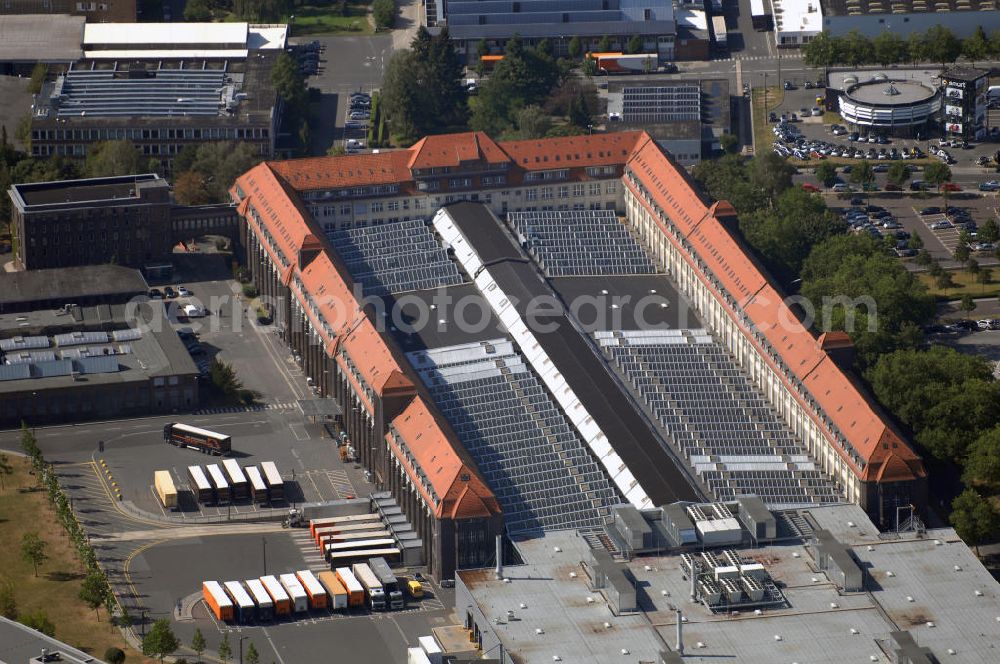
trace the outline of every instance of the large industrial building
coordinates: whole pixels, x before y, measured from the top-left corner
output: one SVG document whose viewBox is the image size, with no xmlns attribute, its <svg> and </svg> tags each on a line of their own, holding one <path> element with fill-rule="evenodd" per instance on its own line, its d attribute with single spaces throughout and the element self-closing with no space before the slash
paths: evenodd
<svg viewBox="0 0 1000 664">
<path fill-rule="evenodd" d="M 677 31 L 672 0 L 576 0 L 479 2 L 467 0 L 428 0 L 425 6 L 426 23 L 432 29 L 446 27 L 459 53 L 466 55 L 470 62 L 477 57 L 479 40 L 485 40 L 491 52 L 502 53 L 507 41 L 517 35 L 530 46 L 546 38 L 557 56 L 566 56 L 569 41 L 575 36 L 581 40 L 584 51 L 595 51 L 602 37 L 609 36 L 614 50 L 623 51 L 630 38 L 637 35 L 643 38 L 643 52 L 658 54 L 661 59 L 674 60 L 674 43 Z"/>
<path fill-rule="evenodd" d="M 863 133 L 879 133 L 893 136 L 928 137 L 937 130 L 943 107 L 943 94 L 938 85 L 939 71 L 917 70 L 864 70 L 829 72 L 826 98 L 830 110 L 839 111 L 843 119 L 850 127 Z"/>
<path fill-rule="evenodd" d="M 137 18 L 137 0 L 105 0 L 84 2 L 71 0 L 5 0 L 0 6 L 0 14 L 31 15 L 60 15 L 69 14 L 83 17 L 89 22 L 135 22 Z"/>
<path fill-rule="evenodd" d="M 935 26 L 947 27 L 959 38 L 970 37 L 980 25 L 988 31 L 1000 21 L 1000 4 L 995 0 L 871 0 L 797 0 L 804 4 L 813 4 L 821 14 L 822 29 L 836 36 L 843 36 L 853 31 L 869 37 L 874 37 L 884 32 L 891 32 L 905 39 L 912 34 L 925 32 Z"/>
<path fill-rule="evenodd" d="M 172 203 L 169 183 L 155 174 L 133 175 L 11 185 L 8 192 L 11 202 L 13 230 L 18 239 L 14 260 L 20 269 L 32 270 L 111 263 L 150 270 L 168 264 L 176 242 L 211 233 L 236 236 L 235 210 L 229 205 L 183 206 Z"/>
<path fill-rule="evenodd" d="M 271 66 L 286 46 L 287 26 L 255 26 L 244 23 L 192 24 L 87 24 L 82 37 L 82 59 L 71 62 L 68 69 L 44 84 L 32 107 L 31 150 L 33 157 L 60 156 L 84 158 L 93 143 L 112 140 L 133 141 L 145 159 L 157 160 L 168 172 L 175 156 L 185 147 L 215 141 L 241 142 L 252 146 L 261 157 L 273 156 L 280 119 L 280 105 L 270 81 Z"/>
<path fill-rule="evenodd" d="M 635 543 L 634 552 L 616 550 L 574 531 L 549 532 L 543 537 L 515 543 L 520 563 L 493 569 L 460 571 L 456 576 L 455 613 L 478 652 L 507 664 L 540 664 L 550 662 L 607 662 L 673 664 L 730 661 L 745 664 L 860 662 L 882 664 L 983 663 L 996 661 L 997 623 L 1000 618 L 1000 585 L 951 528 L 899 532 L 886 539 L 856 505 L 836 505 L 772 513 L 744 501 L 730 504 L 670 506 L 655 510 L 619 514 L 608 532 L 612 541 Z"/>
<path fill-rule="evenodd" d="M 167 322 L 158 303 L 139 304 L 146 296 L 145 280 L 134 270 L 113 266 L 90 267 L 0 274 L 0 372 L 0 426 L 18 426 L 22 421 L 37 424 L 193 410 L 198 404 L 198 370 L 178 336 Z"/>
<path fill-rule="evenodd" d="M 879 524 L 892 524 L 926 502 L 926 475 L 920 459 L 831 356 L 850 341 L 838 332 L 816 338 L 796 320 L 777 291 L 727 230 L 735 213 L 729 204 L 705 202 L 679 166 L 644 131 L 498 143 L 479 133 L 427 137 L 406 151 L 262 163 L 236 180 L 231 191 L 241 216 L 250 273 L 314 387 L 341 405 L 348 434 L 378 487 L 392 491 L 425 543 L 438 542 L 442 551 L 426 551 L 434 575 L 490 564 L 500 523 L 511 539 L 568 529 L 599 533 L 622 502 L 645 510 L 680 501 L 760 496 L 770 509 L 856 502 Z"/>
</svg>

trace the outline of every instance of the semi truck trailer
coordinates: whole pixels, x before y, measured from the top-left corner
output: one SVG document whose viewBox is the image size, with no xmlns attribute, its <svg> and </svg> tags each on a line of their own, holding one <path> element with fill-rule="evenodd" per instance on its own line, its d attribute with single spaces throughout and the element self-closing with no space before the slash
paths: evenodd
<svg viewBox="0 0 1000 664">
<path fill-rule="evenodd" d="M 276 577 L 272 575 L 264 576 L 259 579 L 274 604 L 274 612 L 276 616 L 281 616 L 291 614 L 292 610 L 292 602 L 290 597 Z"/>
<path fill-rule="evenodd" d="M 392 571 L 385 559 L 381 557 L 374 557 L 369 559 L 368 565 L 380 582 L 383 588 L 389 608 L 392 610 L 399 610 L 404 608 L 405 602 L 403 594 L 400 588 L 398 580 Z"/>
<path fill-rule="evenodd" d="M 247 480 L 238 462 L 234 459 L 226 459 L 222 461 L 223 469 L 232 491 L 232 500 L 237 501 L 247 500 L 249 496 L 248 485 Z"/>
<path fill-rule="evenodd" d="M 353 573 L 351 569 L 347 567 L 338 567 L 335 571 L 337 577 L 347 592 L 348 598 L 348 604 L 350 607 L 361 606 L 365 604 L 365 590 Z"/>
<path fill-rule="evenodd" d="M 273 620 L 274 616 L 274 602 L 259 579 L 250 579 L 245 581 L 245 585 L 256 606 L 257 619 L 261 622 L 267 622 Z"/>
<path fill-rule="evenodd" d="M 235 610 L 234 616 L 236 621 L 242 624 L 249 624 L 255 622 L 256 610 L 256 605 L 250 596 L 243 587 L 241 583 L 237 581 L 228 581 L 222 584 L 226 592 L 234 604 Z"/>
<path fill-rule="evenodd" d="M 287 573 L 279 575 L 279 580 L 282 586 L 288 594 L 291 600 L 294 613 L 301 613 L 309 610 L 308 596 L 305 590 L 294 573 Z"/>
<path fill-rule="evenodd" d="M 267 487 L 264 481 L 259 468 L 255 466 L 248 466 L 243 469 L 248 481 L 248 485 L 250 498 L 254 503 L 263 503 L 268 501 L 268 496 Z"/>
<path fill-rule="evenodd" d="M 352 565 L 352 572 L 364 589 L 370 608 L 374 611 L 381 611 L 386 610 L 387 606 L 385 590 L 378 578 L 367 564 L 362 562 Z"/>
<path fill-rule="evenodd" d="M 154 486 L 157 496 L 165 509 L 176 510 L 178 497 L 176 489 L 170 472 L 166 470 L 154 471 Z"/>
<path fill-rule="evenodd" d="M 261 471 L 263 478 L 268 490 L 268 498 L 271 503 L 284 501 L 285 497 L 284 490 L 284 482 L 274 462 L 270 461 L 265 461 L 260 464 Z"/>
<path fill-rule="evenodd" d="M 335 610 L 347 608 L 348 604 L 348 595 L 347 591 L 334 572 L 330 571 L 324 571 L 317 574 L 317 578 L 328 594 L 330 601 L 329 607 Z"/>
<path fill-rule="evenodd" d="M 217 620 L 229 622 L 233 620 L 234 616 L 234 607 L 233 603 L 223 589 L 222 585 L 215 581 L 205 581 L 203 584 L 203 597 L 207 605 Z"/>
<path fill-rule="evenodd" d="M 310 570 L 301 570 L 295 574 L 305 591 L 307 595 L 309 603 L 311 609 L 323 609 L 328 607 L 328 596 L 326 590 Z"/>
</svg>

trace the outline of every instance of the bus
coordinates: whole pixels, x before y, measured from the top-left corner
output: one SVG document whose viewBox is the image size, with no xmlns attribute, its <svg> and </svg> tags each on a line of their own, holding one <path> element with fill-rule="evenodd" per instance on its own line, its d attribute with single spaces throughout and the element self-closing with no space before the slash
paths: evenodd
<svg viewBox="0 0 1000 664">
<path fill-rule="evenodd" d="M 270 461 L 265 461 L 260 464 L 260 466 L 264 481 L 268 488 L 269 500 L 272 503 L 284 500 L 284 482 L 274 462 Z"/>
<path fill-rule="evenodd" d="M 771 15 L 765 10 L 765 0 L 750 0 L 750 6 L 753 30 L 762 32 L 771 30 Z"/>
<path fill-rule="evenodd" d="M 231 452 L 231 436 L 225 435 L 179 423 L 169 423 L 164 426 L 163 437 L 165 442 L 180 447 L 187 447 L 205 453 L 216 455 L 225 454 Z"/>
<path fill-rule="evenodd" d="M 235 501 L 241 501 L 249 498 L 248 489 L 248 482 L 238 462 L 234 459 L 225 459 L 222 463 L 223 468 L 228 479 L 232 490 L 232 499 Z"/>
<path fill-rule="evenodd" d="M 206 466 L 206 471 L 214 487 L 216 495 L 216 504 L 228 504 L 231 500 L 231 494 L 229 485 L 224 475 L 219 466 L 215 464 Z"/>
<path fill-rule="evenodd" d="M 198 466 L 189 466 L 188 470 L 189 484 L 192 491 L 195 495 L 197 502 L 201 504 L 207 504 L 214 501 L 214 492 L 212 486 L 209 482 L 202 467 Z"/>
</svg>

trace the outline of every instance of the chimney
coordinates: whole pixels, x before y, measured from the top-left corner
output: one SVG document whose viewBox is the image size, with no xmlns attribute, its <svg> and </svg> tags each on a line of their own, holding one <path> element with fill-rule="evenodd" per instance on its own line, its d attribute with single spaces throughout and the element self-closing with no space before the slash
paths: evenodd
<svg viewBox="0 0 1000 664">
<path fill-rule="evenodd" d="M 676 609 L 676 641 L 675 650 L 681 655 L 683 655 L 684 649 L 682 635 L 682 613 L 680 609 Z"/>
<path fill-rule="evenodd" d="M 502 550 L 502 535 L 498 534 L 496 537 L 496 568 L 495 575 L 497 580 L 501 580 L 503 577 Z"/>
</svg>

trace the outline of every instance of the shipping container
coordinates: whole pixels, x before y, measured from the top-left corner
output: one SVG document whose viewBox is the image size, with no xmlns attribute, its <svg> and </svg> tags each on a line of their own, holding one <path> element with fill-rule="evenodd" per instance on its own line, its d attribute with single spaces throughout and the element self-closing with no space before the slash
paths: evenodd
<svg viewBox="0 0 1000 664">
<path fill-rule="evenodd" d="M 346 567 L 338 567 L 335 571 L 337 577 L 347 592 L 348 600 L 348 605 L 352 607 L 364 605 L 365 601 L 365 591 L 363 587 L 354 575 L 350 568 Z"/>
<path fill-rule="evenodd" d="M 379 549 L 355 549 L 344 551 L 328 552 L 324 555 L 332 567 L 351 564 L 357 561 L 363 561 L 372 556 L 380 556 L 395 560 L 398 558 L 401 552 L 399 548 L 390 547 Z"/>
<path fill-rule="evenodd" d="M 384 589 L 378 578 L 370 568 L 366 562 L 359 562 L 352 565 L 351 569 L 354 575 L 364 588 L 368 599 L 371 610 L 386 610 L 386 597 Z"/>
<path fill-rule="evenodd" d="M 223 583 L 223 587 L 235 606 L 235 620 L 242 624 L 249 624 L 255 622 L 256 607 L 254 602 L 250 596 L 243 587 L 241 583 L 237 581 L 228 581 Z"/>
<path fill-rule="evenodd" d="M 293 608 L 296 613 L 306 612 L 309 608 L 308 596 L 304 588 L 297 578 L 295 574 L 289 573 L 279 575 L 279 580 L 291 599 Z"/>
<path fill-rule="evenodd" d="M 177 493 L 170 471 L 166 470 L 154 471 L 154 486 L 157 496 L 165 509 L 175 510 L 177 507 L 177 502 L 178 498 Z"/>
<path fill-rule="evenodd" d="M 312 536 L 319 545 L 323 536 L 334 534 L 348 534 L 356 532 L 360 532 L 371 531 L 384 528 L 384 524 L 380 521 L 369 521 L 352 524 L 327 526 L 311 528 Z"/>
<path fill-rule="evenodd" d="M 348 604 L 348 593 L 335 574 L 331 571 L 323 571 L 316 575 L 318 580 L 322 585 L 329 596 L 329 607 L 336 610 L 346 608 Z"/>
<path fill-rule="evenodd" d="M 296 576 L 304 589 L 308 597 L 310 608 L 315 609 L 320 609 L 327 608 L 329 603 L 326 591 L 311 571 L 307 570 L 296 571 Z"/>
<path fill-rule="evenodd" d="M 217 581 L 205 581 L 203 584 L 203 597 L 207 605 L 217 619 L 221 621 L 232 621 L 234 618 L 234 605 Z"/>
<path fill-rule="evenodd" d="M 275 463 L 270 461 L 265 461 L 260 464 L 261 471 L 265 483 L 268 489 L 269 502 L 279 502 L 284 501 L 284 482 L 279 472 Z"/>
<path fill-rule="evenodd" d="M 752 25 L 755 31 L 769 31 L 771 28 L 771 15 L 766 11 L 764 0 L 750 0 L 750 6 Z"/>
<path fill-rule="evenodd" d="M 186 447 L 214 455 L 221 455 L 231 452 L 231 436 L 217 433 L 196 427 L 178 423 L 170 423 L 164 426 L 163 433 L 164 441 L 172 445 Z"/>
<path fill-rule="evenodd" d="M 215 501 L 214 491 L 205 474 L 204 469 L 199 466 L 188 466 L 189 485 L 196 498 L 197 502 L 201 504 L 208 504 Z"/>
<path fill-rule="evenodd" d="M 276 577 L 272 575 L 264 576 L 259 579 L 270 597 L 274 604 L 274 612 L 276 616 L 289 615 L 292 611 L 292 602 L 290 597 Z"/>
<path fill-rule="evenodd" d="M 250 579 L 245 581 L 245 585 L 256 606 L 257 621 L 266 622 L 273 620 L 274 616 L 274 602 L 259 579 Z"/>
<path fill-rule="evenodd" d="M 369 559 L 368 566 L 378 579 L 382 586 L 390 609 L 395 610 L 403 609 L 405 601 L 397 578 L 384 558 L 380 557 L 374 557 Z"/>
<path fill-rule="evenodd" d="M 230 488 L 223 472 L 217 464 L 209 464 L 205 469 L 209 479 L 212 483 L 215 491 L 216 504 L 228 504 L 231 500 Z"/>
<path fill-rule="evenodd" d="M 251 500 L 255 503 L 263 503 L 268 501 L 267 487 L 259 470 L 256 466 L 247 466 L 244 471 L 248 481 L 250 496 Z"/>
<path fill-rule="evenodd" d="M 227 459 L 222 462 L 225 473 L 231 488 L 233 501 L 241 501 L 249 498 L 248 483 L 246 478 L 238 462 L 234 459 Z"/>
</svg>

